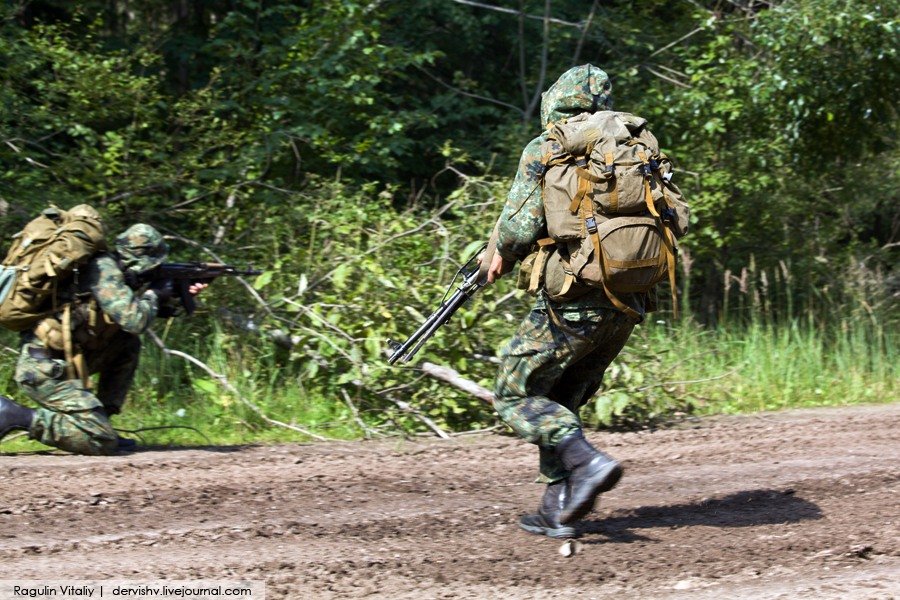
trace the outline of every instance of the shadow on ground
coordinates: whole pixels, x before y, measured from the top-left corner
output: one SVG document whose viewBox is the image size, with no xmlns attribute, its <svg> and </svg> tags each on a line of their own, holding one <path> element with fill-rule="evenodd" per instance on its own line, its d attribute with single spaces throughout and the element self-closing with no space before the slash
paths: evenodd
<svg viewBox="0 0 900 600">
<path fill-rule="evenodd" d="M 738 492 L 720 498 L 704 499 L 697 502 L 676 505 L 644 506 L 633 509 L 616 511 L 607 519 L 582 522 L 577 529 L 581 535 L 599 534 L 604 537 L 585 543 L 627 543 L 652 539 L 633 531 L 661 527 L 671 529 L 696 526 L 727 527 L 748 527 L 772 524 L 790 523 L 822 519 L 822 512 L 816 504 L 796 496 L 793 490 L 758 489 Z"/>
</svg>

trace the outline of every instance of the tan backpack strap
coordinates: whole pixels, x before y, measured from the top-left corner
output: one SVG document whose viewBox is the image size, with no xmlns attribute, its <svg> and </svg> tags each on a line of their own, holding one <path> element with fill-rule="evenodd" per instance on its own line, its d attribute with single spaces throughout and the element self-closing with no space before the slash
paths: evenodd
<svg viewBox="0 0 900 600">
<path fill-rule="evenodd" d="M 83 353 L 80 352 L 74 355 L 73 359 L 75 366 L 75 371 L 81 380 L 84 387 L 87 391 L 91 389 L 91 382 L 87 372 Z"/>
<path fill-rule="evenodd" d="M 539 248 L 532 268 L 531 275 L 527 292 L 534 295 L 539 289 L 541 285 L 541 279 L 545 266 L 547 260 L 555 244 L 555 239 L 547 237 L 537 241 Z"/>
<path fill-rule="evenodd" d="M 650 214 L 659 219 L 660 216 L 654 204 L 652 194 L 652 189 L 650 185 L 650 177 L 645 174 L 643 180 L 645 195 L 645 202 L 650 213 Z M 644 151 L 638 151 L 638 156 L 645 167 L 649 168 L 649 161 Z"/>
<path fill-rule="evenodd" d="M 62 335 L 64 356 L 67 363 L 67 375 L 69 379 L 75 379 L 79 376 L 76 372 L 75 367 L 72 336 L 71 313 L 71 304 L 66 304 L 63 310 L 61 323 L 62 327 Z"/>
<path fill-rule="evenodd" d="M 611 302 L 617 309 L 626 314 L 629 319 L 638 324 L 642 319 L 639 313 L 630 307 L 626 305 L 614 295 L 604 282 L 603 287 L 604 291 Z"/>
<path fill-rule="evenodd" d="M 579 176 L 577 190 L 570 204 L 569 209 L 570 213 L 574 215 L 582 205 L 583 201 L 588 197 L 591 191 L 591 179 L 592 175 L 582 168 L 579 167 L 575 169 Z"/>
<path fill-rule="evenodd" d="M 96 300 L 92 295 L 89 301 L 88 308 L 88 326 L 92 331 L 96 328 L 98 320 L 100 313 L 99 304 Z"/>
<path fill-rule="evenodd" d="M 586 169 L 581 166 L 576 166 L 576 173 L 579 178 L 587 180 L 593 183 L 600 183 L 606 180 L 608 178 L 601 176 L 596 176 L 591 173 Z"/>
<path fill-rule="evenodd" d="M 675 268 L 676 268 L 676 257 L 674 235 L 669 227 L 663 226 L 665 232 L 664 237 L 666 243 L 664 247 L 666 255 L 671 293 L 672 299 L 673 317 L 678 318 L 677 294 Z"/>
<path fill-rule="evenodd" d="M 617 181 L 615 177 L 613 152 L 606 152 L 604 157 L 606 168 L 606 172 L 611 180 L 611 188 L 609 191 L 611 212 L 616 213 L 618 212 L 618 192 Z"/>
<path fill-rule="evenodd" d="M 558 295 L 560 297 L 564 297 L 570 290 L 575 281 L 575 277 L 573 273 L 569 271 L 565 271 L 565 275 L 562 287 Z"/>
<path fill-rule="evenodd" d="M 560 262 L 563 267 L 565 275 L 561 289 L 557 295 L 560 297 L 564 297 L 570 290 L 576 279 L 574 273 L 572 272 L 570 263 L 568 259 L 561 255 L 560 258 Z"/>
<path fill-rule="evenodd" d="M 615 308 L 626 314 L 629 319 L 638 324 L 642 319 L 641 315 L 636 311 L 622 302 L 609 288 L 606 283 L 609 278 L 607 266 L 607 261 L 605 256 L 599 248 L 599 238 L 594 251 L 598 253 L 598 264 L 601 271 L 601 280 L 604 291 L 608 298 Z"/>
<path fill-rule="evenodd" d="M 81 379 L 85 389 L 90 389 L 90 382 L 85 365 L 83 354 L 79 351 L 76 355 L 74 344 L 72 338 L 72 303 L 67 303 L 63 310 L 61 323 L 62 327 L 63 353 L 67 364 L 67 377 L 70 379 Z"/>
</svg>

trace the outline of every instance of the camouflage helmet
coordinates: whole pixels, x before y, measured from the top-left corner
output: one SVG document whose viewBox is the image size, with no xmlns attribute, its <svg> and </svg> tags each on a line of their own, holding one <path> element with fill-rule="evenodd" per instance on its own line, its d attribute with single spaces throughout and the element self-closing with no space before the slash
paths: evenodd
<svg viewBox="0 0 900 600">
<path fill-rule="evenodd" d="M 135 273 L 141 273 L 156 267 L 164 261 L 168 254 L 169 248 L 158 231 L 149 225 L 139 223 L 132 226 L 116 237 L 115 244 L 116 251 L 121 259 L 124 270 Z"/>
<path fill-rule="evenodd" d="M 546 128 L 550 124 L 583 112 L 595 112 L 599 110 L 610 110 L 612 106 L 612 87 L 608 74 L 592 64 L 584 64 L 569 69 L 542 94 L 541 111 L 542 127 Z"/>
</svg>

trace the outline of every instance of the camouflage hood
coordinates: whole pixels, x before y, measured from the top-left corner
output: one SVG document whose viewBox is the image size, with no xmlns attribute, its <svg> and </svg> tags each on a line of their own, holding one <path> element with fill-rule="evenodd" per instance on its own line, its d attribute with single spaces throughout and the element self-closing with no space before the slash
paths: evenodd
<svg viewBox="0 0 900 600">
<path fill-rule="evenodd" d="M 120 258 L 125 271 L 137 274 L 142 273 L 156 267 L 166 259 L 169 249 L 162 236 L 157 230 L 147 224 L 134 224 L 124 232 L 118 235 L 115 241 L 115 249 Z"/>
<path fill-rule="evenodd" d="M 557 81 L 542 95 L 541 110 L 542 127 L 546 129 L 549 124 L 583 112 L 592 112 L 611 109 L 612 102 L 611 95 L 611 85 L 608 75 L 600 69 L 590 64 L 585 64 L 570 69 L 561 75 Z"/>
</svg>

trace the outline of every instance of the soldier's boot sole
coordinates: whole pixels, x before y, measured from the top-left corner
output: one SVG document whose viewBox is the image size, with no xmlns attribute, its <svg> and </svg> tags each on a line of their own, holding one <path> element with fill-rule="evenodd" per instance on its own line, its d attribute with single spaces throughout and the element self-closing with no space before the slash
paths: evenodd
<svg viewBox="0 0 900 600">
<path fill-rule="evenodd" d="M 548 523 L 541 514 L 523 515 L 519 520 L 519 527 L 532 534 L 541 535 L 556 539 L 568 539 L 577 537 L 577 533 L 574 527 L 565 525 L 555 526 Z"/>
</svg>

